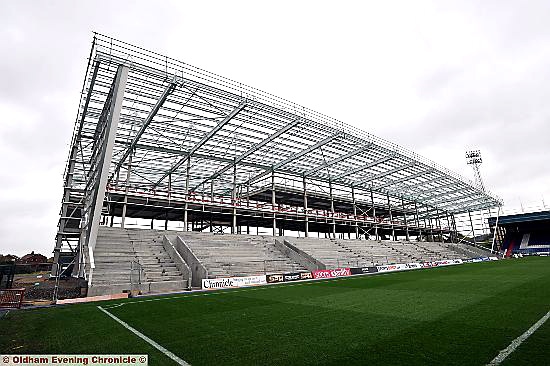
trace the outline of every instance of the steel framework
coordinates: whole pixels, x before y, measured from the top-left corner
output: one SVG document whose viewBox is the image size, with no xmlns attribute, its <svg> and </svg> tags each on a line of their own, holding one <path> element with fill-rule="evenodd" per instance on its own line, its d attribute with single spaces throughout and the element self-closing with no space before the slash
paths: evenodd
<svg viewBox="0 0 550 366">
<path fill-rule="evenodd" d="M 272 95 L 159 54 L 96 33 L 94 35 L 65 173 L 64 192 L 54 254 L 54 273 L 58 273 L 57 265 L 71 261 L 75 264 L 73 273 L 85 277 L 93 265 L 93 251 L 99 225 L 124 225 L 128 217 L 181 223 L 182 230 L 230 230 L 236 232 L 253 227 L 269 228 L 273 235 L 282 235 L 286 230 L 306 236 L 316 233 L 327 236 L 344 235 L 355 238 L 389 238 L 454 240 L 457 229 L 455 216 L 500 206 L 502 202 L 489 192 L 480 190 L 470 181 L 404 148 L 339 121 Z"/>
</svg>

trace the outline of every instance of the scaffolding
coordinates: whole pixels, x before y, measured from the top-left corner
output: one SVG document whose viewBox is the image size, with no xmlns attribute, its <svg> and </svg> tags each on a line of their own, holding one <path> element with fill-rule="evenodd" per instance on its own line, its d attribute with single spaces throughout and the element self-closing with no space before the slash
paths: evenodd
<svg viewBox="0 0 550 366">
<path fill-rule="evenodd" d="M 84 278 L 93 266 L 93 251 L 99 225 L 128 225 L 128 217 L 151 221 L 151 228 L 161 220 L 166 228 L 175 225 L 181 230 L 254 233 L 267 228 L 272 236 L 285 235 L 386 239 L 457 241 L 457 233 L 464 231 L 458 219 L 465 215 L 501 206 L 500 199 L 461 176 L 404 148 L 339 121 L 286 100 L 162 55 L 95 33 L 93 40 L 65 172 L 64 189 L 54 255 L 53 273 L 61 273 L 70 267 L 73 274 Z M 471 230 L 475 238 L 474 223 L 470 218 Z"/>
</svg>

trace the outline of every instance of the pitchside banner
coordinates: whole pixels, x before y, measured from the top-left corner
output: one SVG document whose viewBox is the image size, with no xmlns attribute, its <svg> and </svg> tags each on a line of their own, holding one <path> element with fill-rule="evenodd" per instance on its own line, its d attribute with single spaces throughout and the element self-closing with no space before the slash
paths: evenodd
<svg viewBox="0 0 550 366">
<path fill-rule="evenodd" d="M 212 289 L 229 288 L 242 287 L 262 285 L 267 284 L 267 280 L 265 275 L 259 276 L 236 277 L 213 279 L 202 279 L 202 288 L 208 290 Z"/>
<path fill-rule="evenodd" d="M 422 267 L 425 268 L 437 267 L 442 266 L 447 266 L 452 265 L 463 264 L 464 262 L 460 259 L 454 259 L 450 260 L 443 260 L 430 262 L 426 262 L 422 263 Z"/>
<path fill-rule="evenodd" d="M 359 268 L 350 268 L 351 275 L 352 274 L 354 275 L 359 274 L 367 274 L 376 273 L 378 272 L 377 267 L 363 267 Z"/>
<path fill-rule="evenodd" d="M 350 276 L 351 274 L 350 268 L 336 268 L 338 269 L 324 270 L 317 270 L 312 272 L 313 276 L 315 279 L 322 278 L 333 278 L 337 277 Z"/>
<path fill-rule="evenodd" d="M 285 282 L 294 281 L 300 280 L 300 274 L 298 273 L 286 273 L 288 274 L 284 274 L 284 280 Z"/>
<path fill-rule="evenodd" d="M 266 276 L 267 283 L 274 283 L 283 282 L 284 280 L 284 275 L 282 274 L 272 274 Z"/>
</svg>

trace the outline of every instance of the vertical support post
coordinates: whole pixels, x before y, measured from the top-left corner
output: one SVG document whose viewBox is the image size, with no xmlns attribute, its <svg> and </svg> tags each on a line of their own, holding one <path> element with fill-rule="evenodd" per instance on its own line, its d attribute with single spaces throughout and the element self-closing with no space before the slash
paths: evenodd
<svg viewBox="0 0 550 366">
<path fill-rule="evenodd" d="M 125 221 L 127 210 L 128 195 L 130 178 L 132 166 L 133 151 L 129 156 L 127 171 L 126 182 L 125 186 L 124 201 L 122 211 L 121 224 L 121 228 L 125 228 Z"/>
<path fill-rule="evenodd" d="M 442 227 L 441 223 L 440 214 L 440 213 L 439 209 L 436 208 L 436 222 L 437 228 L 439 232 L 439 236 L 440 242 L 444 243 Z"/>
<path fill-rule="evenodd" d="M 236 200 L 236 191 L 237 187 L 236 180 L 236 165 L 234 161 L 233 166 L 233 179 L 232 200 L 232 222 L 231 233 L 234 234 L 237 232 L 236 227 L 237 227 L 236 208 L 237 201 Z"/>
<path fill-rule="evenodd" d="M 185 192 L 184 199 L 185 197 L 184 216 L 184 231 L 188 231 L 188 209 L 189 191 L 190 169 L 191 160 L 191 156 L 188 156 L 187 160 L 186 171 Z"/>
<path fill-rule="evenodd" d="M 458 237 L 458 234 L 454 214 L 451 214 L 451 219 L 452 229 L 454 234 L 455 240 L 458 240 L 457 235 Z"/>
<path fill-rule="evenodd" d="M 330 205 L 332 221 L 331 225 L 332 229 L 332 236 L 335 240 L 336 236 L 336 232 L 335 213 L 334 207 L 333 192 L 333 187 L 332 182 L 329 178 L 329 189 L 330 201 Z"/>
<path fill-rule="evenodd" d="M 303 197 L 305 216 L 305 237 L 309 237 L 309 217 L 308 208 L 307 189 L 306 178 L 304 174 L 303 176 Z"/>
<path fill-rule="evenodd" d="M 370 190 L 371 201 L 373 217 L 374 222 L 375 234 L 375 240 L 377 241 L 379 240 L 378 227 L 377 221 L 376 212 L 374 201 L 374 198 L 372 188 Z"/>
<path fill-rule="evenodd" d="M 212 204 L 214 201 L 214 179 L 212 179 L 210 183 L 210 200 Z"/>
<path fill-rule="evenodd" d="M 450 239 L 451 243 L 454 243 L 454 236 L 451 227 L 451 223 L 450 223 L 448 211 L 445 211 L 446 219 L 447 223 L 447 227 L 449 231 Z"/>
<path fill-rule="evenodd" d="M 433 228 L 432 219 L 430 215 L 430 212 L 429 207 L 426 203 L 426 215 L 428 219 L 428 223 L 430 231 L 430 241 L 434 242 L 435 241 L 434 239 Z"/>
<path fill-rule="evenodd" d="M 275 177 L 274 170 L 272 170 L 271 179 L 272 202 L 273 220 L 272 224 L 273 236 L 277 236 L 277 232 L 276 213 L 276 202 L 275 181 Z"/>
<path fill-rule="evenodd" d="M 124 94 L 129 68 L 121 64 L 118 69 L 114 86 L 113 95 L 111 102 L 110 111 L 106 125 L 106 140 L 100 164 L 100 170 L 99 180 L 92 209 L 93 210 L 88 222 L 89 228 L 89 233 L 87 239 L 88 248 L 95 249 L 100 218 L 104 200 L 107 182 L 114 144 L 123 101 Z"/>
<path fill-rule="evenodd" d="M 468 209 L 468 213 L 471 226 L 472 232 L 472 234 L 474 245 L 476 245 L 475 231 L 471 215 L 471 211 L 469 210 Z"/>
<path fill-rule="evenodd" d="M 85 254 L 83 250 L 86 244 L 89 252 L 90 273 L 94 269 L 93 259 L 93 251 L 95 248 L 106 190 L 116 133 L 120 117 L 129 68 L 121 64 L 118 68 L 110 94 L 111 96 L 104 126 L 102 144 L 99 148 L 99 154 L 95 157 L 99 160 L 97 165 L 98 171 L 91 171 L 91 179 L 93 183 L 91 190 L 91 200 L 87 201 L 84 208 L 87 216 L 87 220 L 84 224 L 77 255 L 78 263 L 75 267 L 75 271 L 80 278 L 84 277 L 85 271 Z M 89 280 L 91 283 L 91 274 Z"/>
<path fill-rule="evenodd" d="M 168 200 L 168 205 L 170 208 L 171 202 L 171 195 L 172 185 L 171 172 L 168 176 L 168 194 L 167 192 Z M 165 226 L 164 224 L 165 230 L 168 230 L 168 212 L 166 212 L 165 215 Z"/>
<path fill-rule="evenodd" d="M 406 210 L 403 197 L 401 197 L 403 213 L 404 217 L 405 228 L 406 236 L 406 241 L 409 242 L 410 240 L 408 224 Z"/>
<path fill-rule="evenodd" d="M 415 214 L 416 226 L 418 229 L 418 236 L 420 240 L 418 241 L 422 241 L 422 230 L 420 227 L 420 218 L 418 215 L 418 206 L 416 203 L 416 201 L 414 201 L 414 208 Z"/>
<path fill-rule="evenodd" d="M 390 216 L 391 230 L 392 240 L 395 241 L 396 241 L 395 230 L 393 220 L 393 218 L 391 206 L 389 195 L 389 193 L 387 193 L 387 200 L 389 216 Z"/>
<path fill-rule="evenodd" d="M 498 207 L 497 216 L 495 224 L 495 228 L 494 229 L 492 241 L 491 252 L 494 253 L 495 241 L 497 233 L 498 227 L 499 229 L 498 224 L 500 212 L 500 204 Z"/>
<path fill-rule="evenodd" d="M 359 239 L 359 229 L 357 219 L 357 208 L 355 194 L 355 189 L 353 185 L 351 186 L 352 202 L 353 208 L 354 226 L 356 239 Z"/>
</svg>

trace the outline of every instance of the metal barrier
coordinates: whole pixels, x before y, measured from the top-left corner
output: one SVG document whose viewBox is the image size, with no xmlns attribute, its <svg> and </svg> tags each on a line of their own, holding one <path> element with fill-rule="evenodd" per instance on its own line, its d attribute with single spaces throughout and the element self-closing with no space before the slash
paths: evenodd
<svg viewBox="0 0 550 366">
<path fill-rule="evenodd" d="M 23 288 L 21 289 L 10 289 L 0 290 L 0 307 L 13 308 L 19 309 L 21 307 L 24 297 L 25 289 Z"/>
<path fill-rule="evenodd" d="M 143 277 L 143 271 L 144 271 L 143 267 L 139 262 L 135 261 L 131 261 L 130 264 L 130 277 L 131 291 L 138 291 L 140 290 Z"/>
</svg>

